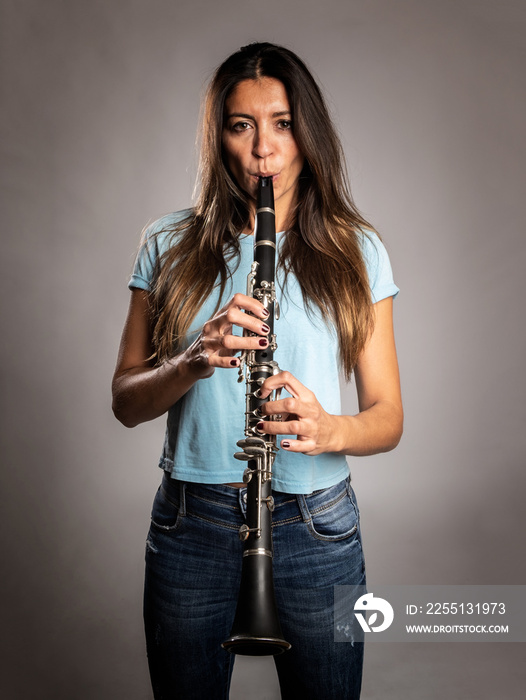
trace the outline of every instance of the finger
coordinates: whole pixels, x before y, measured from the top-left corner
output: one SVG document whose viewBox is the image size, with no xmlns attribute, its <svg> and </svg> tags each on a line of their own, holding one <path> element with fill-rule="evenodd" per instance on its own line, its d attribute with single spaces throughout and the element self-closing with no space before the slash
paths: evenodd
<svg viewBox="0 0 526 700">
<path fill-rule="evenodd" d="M 268 347 L 269 343 L 268 339 L 263 337 L 224 335 L 226 336 L 219 336 L 206 339 L 204 345 L 211 352 L 218 352 L 223 355 L 227 354 L 231 355 L 242 350 L 260 350 Z"/>
<path fill-rule="evenodd" d="M 211 367 L 216 368 L 238 368 L 240 365 L 240 359 L 236 357 L 228 356 L 222 356 L 217 354 L 213 354 L 208 357 L 208 363 Z"/>
<path fill-rule="evenodd" d="M 241 293 L 236 293 L 228 303 L 224 306 L 222 310 L 225 310 L 232 307 L 236 307 L 252 313 L 262 319 L 268 319 L 269 313 L 263 304 L 253 297 L 251 297 Z"/>
<path fill-rule="evenodd" d="M 315 441 L 311 438 L 303 440 L 291 439 L 287 438 L 287 439 L 281 441 L 280 446 L 283 449 L 289 452 L 301 453 L 308 454 L 315 451 L 316 447 Z"/>
<path fill-rule="evenodd" d="M 285 398 L 273 401 L 269 401 L 261 405 L 260 410 L 261 413 L 269 416 L 276 415 L 288 415 L 293 414 L 302 417 L 307 414 L 304 409 L 305 408 L 300 400 L 292 397 L 285 397 Z"/>
<path fill-rule="evenodd" d="M 255 429 L 261 434 L 274 435 L 295 435 L 299 436 L 301 433 L 302 427 L 299 420 L 294 419 L 289 421 L 259 421 Z"/>
<path fill-rule="evenodd" d="M 260 335 L 268 335 L 270 331 L 270 327 L 259 318 L 247 313 L 238 308 L 232 306 L 226 310 L 221 319 L 221 325 L 223 325 L 223 333 L 225 328 L 228 330 L 232 325 L 238 326 L 250 332 L 256 333 Z"/>
<path fill-rule="evenodd" d="M 308 397 L 312 393 L 298 380 L 289 371 L 283 371 L 266 379 L 259 391 L 258 398 L 267 398 L 271 392 L 279 388 L 283 388 L 295 398 Z"/>
</svg>

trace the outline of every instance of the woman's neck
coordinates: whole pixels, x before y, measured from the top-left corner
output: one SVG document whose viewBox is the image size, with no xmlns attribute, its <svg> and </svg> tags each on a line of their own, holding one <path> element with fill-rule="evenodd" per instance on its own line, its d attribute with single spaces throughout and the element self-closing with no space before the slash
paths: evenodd
<svg viewBox="0 0 526 700">
<path fill-rule="evenodd" d="M 277 232 L 284 231 L 289 228 L 291 212 L 292 208 L 289 206 L 285 207 L 281 206 L 279 200 L 275 204 L 275 224 Z M 243 231 L 244 234 L 253 235 L 255 226 L 255 216 L 256 208 L 255 203 L 253 207 L 250 211 L 250 217 L 248 225 Z"/>
</svg>

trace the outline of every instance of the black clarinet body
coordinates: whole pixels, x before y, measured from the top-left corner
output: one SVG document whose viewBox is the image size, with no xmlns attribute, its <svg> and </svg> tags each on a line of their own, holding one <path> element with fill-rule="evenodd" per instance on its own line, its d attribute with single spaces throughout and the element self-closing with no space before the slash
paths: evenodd
<svg viewBox="0 0 526 700">
<path fill-rule="evenodd" d="M 235 617 L 230 637 L 221 645 L 231 653 L 254 656 L 279 654 L 292 646 L 284 639 L 280 626 L 274 591 L 273 574 L 272 513 L 274 506 L 271 483 L 273 462 L 277 449 L 275 436 L 260 434 L 255 428 L 262 418 L 260 406 L 273 397 L 262 400 L 257 395 L 257 391 L 266 378 L 278 372 L 279 368 L 272 355 L 277 348 L 274 323 L 279 307 L 276 298 L 275 283 L 276 236 L 272 177 L 259 179 L 254 244 L 254 258 L 247 284 L 247 295 L 257 298 L 268 309 L 269 345 L 265 349 L 246 352 L 242 354 L 239 381 L 246 381 L 245 438 L 236 444 L 243 450 L 235 454 L 235 458 L 248 462 L 242 479 L 247 486 L 247 501 L 246 522 L 240 528 L 239 535 L 244 544 L 241 581 Z"/>
</svg>

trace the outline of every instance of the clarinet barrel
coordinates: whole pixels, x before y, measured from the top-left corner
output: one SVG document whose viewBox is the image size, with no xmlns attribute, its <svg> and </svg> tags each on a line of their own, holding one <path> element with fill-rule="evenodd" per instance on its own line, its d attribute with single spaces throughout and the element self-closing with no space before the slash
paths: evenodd
<svg viewBox="0 0 526 700">
<path fill-rule="evenodd" d="M 272 178 L 259 178 L 254 248 L 254 261 L 248 278 L 247 295 L 257 298 L 268 309 L 269 345 L 265 349 L 245 352 L 241 357 L 240 380 L 246 383 L 245 438 L 236 444 L 243 450 L 233 456 L 247 463 L 243 478 L 247 488 L 247 503 L 246 522 L 240 528 L 239 537 L 244 542 L 241 581 L 235 617 L 230 636 L 221 646 L 232 653 L 255 656 L 280 654 L 292 646 L 284 639 L 280 625 L 274 591 L 273 574 L 272 513 L 274 506 L 271 484 L 273 462 L 277 449 L 275 436 L 261 434 L 255 429 L 261 419 L 260 406 L 275 396 L 262 400 L 255 394 L 266 378 L 278 372 L 279 368 L 272 355 L 277 347 L 274 331 L 275 306 L 276 302 L 275 282 L 276 236 Z"/>
</svg>

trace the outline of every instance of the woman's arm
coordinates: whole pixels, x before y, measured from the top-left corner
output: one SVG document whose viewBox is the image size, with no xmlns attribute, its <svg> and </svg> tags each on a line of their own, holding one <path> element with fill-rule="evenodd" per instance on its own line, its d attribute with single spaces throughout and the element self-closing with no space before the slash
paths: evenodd
<svg viewBox="0 0 526 700">
<path fill-rule="evenodd" d="M 114 415 L 127 427 L 133 427 L 140 423 L 154 419 L 163 414 L 187 392 L 197 380 L 209 378 L 217 368 L 234 368 L 239 366 L 239 358 L 233 356 L 235 352 L 245 349 L 260 349 L 268 344 L 266 336 L 270 330 L 263 321 L 269 314 L 260 302 L 242 294 L 237 294 L 211 319 L 204 326 L 196 341 L 183 352 L 156 366 L 151 360 L 152 352 L 149 297 L 145 290 L 133 289 L 127 318 L 123 332 L 112 386 Z M 258 333 L 260 337 L 244 337 L 232 335 L 233 325 Z M 253 315 L 244 312 L 249 310 Z"/>
<path fill-rule="evenodd" d="M 352 416 L 329 415 L 318 402 L 315 395 L 288 372 L 282 372 L 266 380 L 260 392 L 263 399 L 273 390 L 282 387 L 290 393 L 291 397 L 268 403 L 261 409 L 267 415 L 282 414 L 284 422 L 263 421 L 261 427 L 261 433 L 296 435 L 296 439 L 282 440 L 281 446 L 291 452 L 300 452 L 311 455 L 329 452 L 360 456 L 388 451 L 396 447 L 401 437 L 403 428 L 403 413 L 398 366 L 393 329 L 392 296 L 375 304 L 375 325 L 374 330 L 355 368 L 355 375 L 359 406 L 359 414 Z"/>
</svg>

